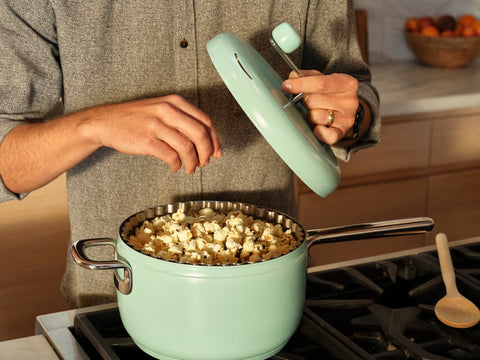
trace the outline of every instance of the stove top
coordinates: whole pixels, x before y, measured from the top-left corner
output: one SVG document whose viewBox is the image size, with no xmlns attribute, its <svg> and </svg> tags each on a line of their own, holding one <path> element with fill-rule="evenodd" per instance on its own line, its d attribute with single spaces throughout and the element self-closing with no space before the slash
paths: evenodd
<svg viewBox="0 0 480 360">
<path fill-rule="evenodd" d="M 112 308 L 77 315 L 74 319 L 74 326 L 70 329 L 83 348 L 92 360 L 101 360 L 105 359 L 114 360 L 130 359 L 141 360 L 157 360 L 140 350 L 129 336 L 122 324 L 118 308 Z M 318 355 L 319 347 L 312 341 L 308 337 L 314 325 L 310 324 L 308 319 L 304 318 L 303 322 L 295 335 L 283 350 L 270 359 L 273 360 L 301 360 L 318 359 Z"/>
<path fill-rule="evenodd" d="M 480 325 L 467 329 L 453 329 L 438 321 L 434 313 L 434 305 L 445 293 L 436 251 L 419 254 L 372 262 L 309 275 L 309 281 L 317 285 L 308 287 L 306 311 L 346 346 L 358 354 L 358 359 L 437 359 L 480 359 Z M 480 255 L 480 245 L 474 245 L 460 249 L 452 248 L 452 258 L 457 271 L 457 284 L 459 291 L 478 305 L 480 301 L 480 291 L 477 267 L 479 263 L 476 256 Z"/>
<path fill-rule="evenodd" d="M 434 304 L 446 294 L 434 246 L 419 249 L 309 269 L 305 309 L 300 326 L 285 348 L 272 359 L 285 360 L 308 360 L 312 359 L 333 360 L 401 360 L 405 359 L 434 360 L 445 360 L 480 359 L 480 324 L 468 329 L 453 329 L 437 320 L 434 313 Z M 74 359 L 120 360 L 125 359 L 154 359 L 137 348 L 123 328 L 116 305 L 93 311 L 85 311 L 74 316 L 67 330 L 76 342 L 75 347 L 82 356 Z M 473 242 L 466 241 L 450 243 L 453 263 L 456 271 L 457 285 L 461 293 L 480 306 L 480 238 Z M 55 336 L 47 334 L 47 338 Z"/>
</svg>

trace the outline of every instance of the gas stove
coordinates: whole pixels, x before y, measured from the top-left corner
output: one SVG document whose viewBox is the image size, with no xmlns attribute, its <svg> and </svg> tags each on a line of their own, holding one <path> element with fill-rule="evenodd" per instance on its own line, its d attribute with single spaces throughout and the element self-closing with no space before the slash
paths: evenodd
<svg viewBox="0 0 480 360">
<path fill-rule="evenodd" d="M 435 247 L 429 246 L 405 251 L 309 268 L 305 308 L 302 320 L 296 332 L 284 348 L 270 360 L 376 360 L 401 360 L 405 359 L 432 360 L 447 360 L 480 359 L 480 325 L 465 329 L 450 328 L 436 319 L 433 306 L 445 293 Z M 122 326 L 116 303 L 38 316 L 36 326 L 36 334 L 44 334 L 62 360 L 93 360 L 154 359 L 138 349 Z M 458 290 L 480 307 L 480 237 L 450 243 Z"/>
</svg>

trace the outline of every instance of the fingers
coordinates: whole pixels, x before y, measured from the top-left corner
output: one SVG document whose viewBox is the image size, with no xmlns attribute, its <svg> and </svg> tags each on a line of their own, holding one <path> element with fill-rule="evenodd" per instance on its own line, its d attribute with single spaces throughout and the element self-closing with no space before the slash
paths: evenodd
<svg viewBox="0 0 480 360">
<path fill-rule="evenodd" d="M 155 130 L 155 134 L 157 138 L 165 143 L 178 154 L 184 165 L 185 173 L 192 174 L 198 166 L 205 166 L 209 164 L 211 156 L 218 158 L 222 156 L 222 151 L 219 136 L 215 129 L 211 120 L 207 115 L 184 99 L 178 96 L 169 96 L 161 100 L 161 104 L 156 105 L 156 110 L 159 121 Z M 172 169 L 178 166 L 172 157 L 171 164 L 167 161 Z M 163 155 L 155 155 L 158 157 Z"/>
<path fill-rule="evenodd" d="M 222 156 L 222 150 L 219 137 L 211 119 L 203 112 L 178 95 L 172 95 L 163 97 L 95 107 L 87 111 L 84 115 L 94 128 L 91 132 L 93 141 L 101 146 L 111 147 L 121 152 L 134 155 L 145 155 L 154 156 L 167 163 L 173 172 L 179 170 L 183 162 L 185 173 L 190 174 L 194 173 L 197 167 L 208 165 L 212 156 L 218 158 Z"/>
<path fill-rule="evenodd" d="M 308 112 L 309 119 L 314 118 L 314 120 L 309 120 L 314 124 L 313 131 L 314 134 L 318 139 L 327 144 L 332 145 L 340 141 L 345 135 L 353 124 L 350 125 L 351 121 L 348 119 L 344 119 L 343 115 L 333 110 L 317 109 Z"/>
<path fill-rule="evenodd" d="M 326 144 L 331 145 L 333 145 L 337 143 L 344 137 L 344 133 L 339 129 L 333 126 L 328 128 L 324 126 L 315 126 L 313 130 L 315 137 Z"/>
<path fill-rule="evenodd" d="M 300 78 L 294 73 L 288 80 L 285 80 L 282 84 L 282 91 L 293 94 L 304 93 L 339 94 L 352 91 L 358 91 L 358 80 L 347 74 L 338 74 L 324 75 L 314 70 L 306 71 L 302 70 L 302 74 L 306 77 Z"/>
<path fill-rule="evenodd" d="M 320 75 L 322 75 L 322 73 L 316 70 L 303 70 L 301 69 L 300 71 L 304 77 Z M 295 71 L 291 71 L 289 75 L 289 79 L 296 79 L 300 78 L 296 72 Z"/>
<path fill-rule="evenodd" d="M 223 154 L 219 136 L 215 128 L 214 128 L 212 120 L 205 113 L 182 97 L 177 95 L 172 95 L 165 97 L 165 101 L 166 101 L 172 104 L 187 115 L 186 119 L 190 118 L 194 120 L 193 126 L 196 128 L 191 130 L 195 133 L 191 134 L 195 140 L 198 138 L 201 140 L 200 144 L 205 145 L 209 148 L 211 147 L 211 151 L 202 152 L 199 159 L 206 161 L 206 159 L 210 157 L 210 153 L 216 158 L 220 158 Z M 198 127 L 195 122 L 203 125 L 203 129 Z M 204 128 L 206 130 L 206 134 L 202 133 Z M 205 156 L 208 152 L 209 156 Z M 166 119 L 167 123 L 168 119 Z"/>
<path fill-rule="evenodd" d="M 156 111 L 158 114 L 158 122 L 157 127 L 153 130 L 158 139 L 163 141 L 178 153 L 182 159 L 187 173 L 193 173 L 196 167 L 208 164 L 211 155 L 213 154 L 214 146 L 206 126 L 204 125 L 207 120 L 196 118 L 185 112 L 174 104 L 165 102 L 156 106 Z"/>
<path fill-rule="evenodd" d="M 308 110 L 308 119 L 314 126 L 314 134 L 320 140 L 328 144 L 332 145 L 340 141 L 349 131 L 354 124 L 355 116 L 358 107 L 359 101 L 357 94 L 358 88 L 358 80 L 347 74 L 338 74 L 324 75 L 317 71 L 313 70 L 302 70 L 303 78 L 299 78 L 295 73 L 290 74 L 290 78 L 282 83 L 282 91 L 292 94 L 305 93 L 303 101 Z"/>
<path fill-rule="evenodd" d="M 194 144 L 190 139 L 174 129 L 168 126 L 162 124 L 155 135 L 156 141 L 152 142 L 153 151 L 152 155 L 166 162 L 172 171 L 178 171 L 181 167 L 183 162 L 184 170 L 187 174 L 193 174 L 198 166 L 202 166 Z M 206 165 L 208 161 L 203 160 L 203 164 Z"/>
<path fill-rule="evenodd" d="M 151 150 L 148 154 L 157 158 L 165 162 L 173 172 L 177 172 L 182 166 L 182 161 L 178 152 L 168 144 L 166 142 L 162 141 L 157 138 L 155 138 L 151 143 L 146 146 Z M 193 171 L 189 168 L 190 173 Z M 185 172 L 186 171 L 188 173 L 186 168 Z"/>
</svg>

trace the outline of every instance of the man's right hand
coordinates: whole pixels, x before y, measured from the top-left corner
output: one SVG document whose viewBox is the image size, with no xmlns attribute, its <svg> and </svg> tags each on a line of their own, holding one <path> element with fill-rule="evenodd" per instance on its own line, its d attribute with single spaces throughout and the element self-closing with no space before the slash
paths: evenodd
<svg viewBox="0 0 480 360">
<path fill-rule="evenodd" d="M 191 175 L 197 167 L 208 165 L 211 157 L 219 158 L 223 155 L 218 134 L 210 118 L 202 111 L 178 95 L 160 97 L 109 105 L 100 105 L 45 122 L 22 124 L 12 129 L 4 138 L 0 145 L 0 174 L 6 186 L 13 192 L 20 193 L 34 190 L 46 184 L 83 160 L 100 147 L 105 146 L 127 154 L 153 156 L 167 163 L 173 172 L 179 170 L 183 163 L 185 172 Z"/>
<path fill-rule="evenodd" d="M 113 148 L 121 152 L 136 155 L 148 155 L 156 157 L 167 163 L 173 172 L 180 169 L 183 161 L 185 173 L 192 174 L 197 167 L 207 165 L 212 156 L 218 158 L 222 156 L 222 151 L 218 134 L 211 120 L 206 114 L 178 95 L 170 95 L 164 97 L 147 99 L 119 104 L 99 106 L 82 111 L 87 120 L 84 124 L 87 136 L 99 145 Z"/>
</svg>

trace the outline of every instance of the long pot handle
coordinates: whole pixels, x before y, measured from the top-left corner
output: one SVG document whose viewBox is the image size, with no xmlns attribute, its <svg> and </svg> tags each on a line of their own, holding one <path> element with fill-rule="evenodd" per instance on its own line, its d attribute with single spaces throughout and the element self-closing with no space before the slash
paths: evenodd
<svg viewBox="0 0 480 360">
<path fill-rule="evenodd" d="M 109 238 L 100 238 L 96 239 L 86 239 L 77 241 L 72 244 L 72 255 L 75 263 L 83 267 L 94 270 L 103 270 L 124 269 L 124 275 L 122 280 L 116 271 L 114 273 L 114 280 L 116 288 L 123 294 L 127 295 L 131 292 L 132 286 L 132 275 L 130 266 L 126 263 L 118 260 L 113 260 L 99 261 L 90 259 L 85 252 L 87 248 L 95 246 L 106 246 L 104 245 L 113 246 L 116 250 L 116 241 Z"/>
<path fill-rule="evenodd" d="M 320 244 L 338 242 L 377 238 L 392 236 L 408 235 L 421 234 L 432 230 L 434 226 L 434 222 L 431 218 L 425 217 L 410 218 L 366 223 L 319 229 L 307 230 L 307 246 L 308 250 L 312 246 Z"/>
</svg>

